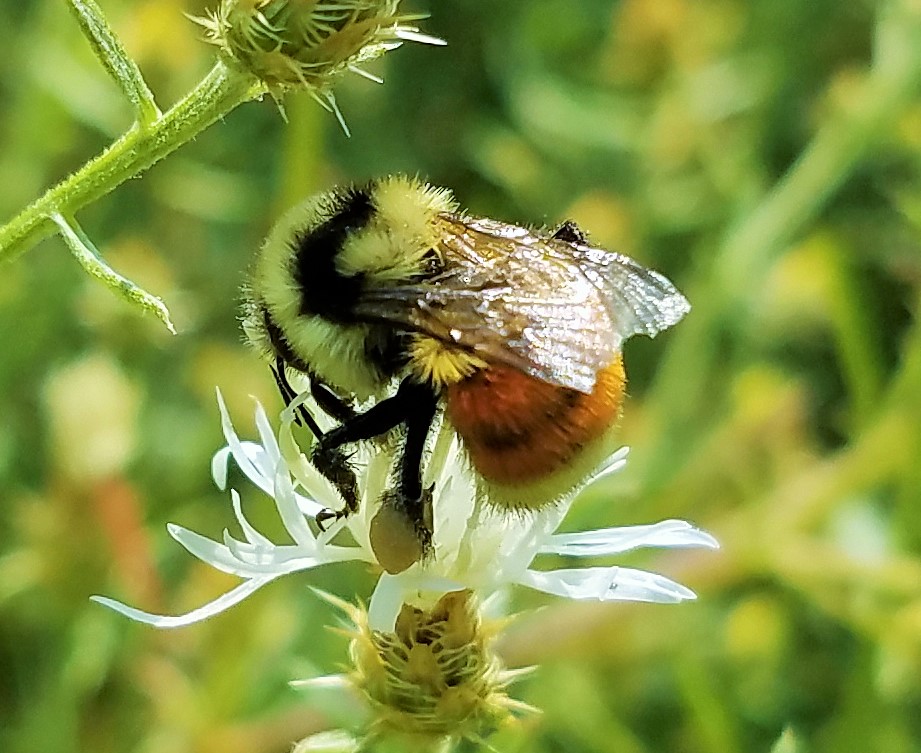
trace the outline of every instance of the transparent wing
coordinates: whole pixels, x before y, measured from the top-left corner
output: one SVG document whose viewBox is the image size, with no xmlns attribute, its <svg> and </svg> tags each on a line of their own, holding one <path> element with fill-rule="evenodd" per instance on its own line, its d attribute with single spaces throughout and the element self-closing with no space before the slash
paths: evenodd
<svg viewBox="0 0 921 753">
<path fill-rule="evenodd" d="M 366 290 L 355 312 L 366 321 L 388 322 L 470 350 L 489 361 L 507 364 L 545 381 L 585 392 L 591 392 L 598 372 L 613 361 L 625 338 L 637 333 L 652 335 L 678 321 L 688 309 L 687 302 L 668 280 L 621 255 L 534 234 L 523 228 L 486 219 L 471 219 L 445 215 L 442 246 L 447 270 L 436 277 L 406 285 Z"/>
</svg>

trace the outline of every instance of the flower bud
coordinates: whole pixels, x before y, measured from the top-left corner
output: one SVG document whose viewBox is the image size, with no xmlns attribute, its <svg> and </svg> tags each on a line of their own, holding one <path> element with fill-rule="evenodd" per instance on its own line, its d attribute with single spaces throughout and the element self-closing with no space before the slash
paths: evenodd
<svg viewBox="0 0 921 753">
<path fill-rule="evenodd" d="M 337 77 L 348 71 L 375 78 L 361 70 L 359 65 L 401 45 L 404 40 L 443 45 L 442 40 L 419 33 L 418 28 L 405 24 L 420 17 L 397 14 L 399 0 L 223 0 L 219 8 L 204 19 L 194 19 L 207 30 L 207 40 L 219 47 L 230 63 L 256 76 L 272 91 L 294 87 L 305 87 L 313 91 L 326 93 Z"/>
<path fill-rule="evenodd" d="M 351 682 L 364 693 L 375 709 L 376 726 L 379 734 L 403 733 L 432 738 L 475 738 L 511 720 L 515 713 L 534 709 L 507 697 L 506 687 L 518 673 L 505 671 L 491 646 L 496 626 L 491 626 L 481 618 L 478 601 L 471 590 L 462 590 L 443 594 L 430 609 L 404 604 L 392 632 L 374 631 L 369 628 L 365 614 L 356 608 L 350 612 L 355 626 L 350 652 L 352 660 Z"/>
</svg>

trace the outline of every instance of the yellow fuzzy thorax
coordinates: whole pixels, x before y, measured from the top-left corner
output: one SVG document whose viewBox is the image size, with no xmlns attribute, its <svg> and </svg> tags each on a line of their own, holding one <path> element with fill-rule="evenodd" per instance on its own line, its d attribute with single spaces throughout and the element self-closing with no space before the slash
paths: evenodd
<svg viewBox="0 0 921 753">
<path fill-rule="evenodd" d="M 437 247 L 440 236 L 437 220 L 439 214 L 456 210 L 457 206 L 449 190 L 428 185 L 418 179 L 394 174 L 378 182 L 372 192 L 375 212 L 368 226 L 352 235 L 337 259 L 337 267 L 342 274 L 349 275 L 364 273 L 378 283 L 411 280 L 424 270 L 424 257 Z"/>
<path fill-rule="evenodd" d="M 430 337 L 419 335 L 413 337 L 410 347 L 410 360 L 414 374 L 421 380 L 431 384 L 438 388 L 443 388 L 459 382 L 472 375 L 476 371 L 487 367 L 487 363 L 473 354 L 447 345 Z"/>
</svg>

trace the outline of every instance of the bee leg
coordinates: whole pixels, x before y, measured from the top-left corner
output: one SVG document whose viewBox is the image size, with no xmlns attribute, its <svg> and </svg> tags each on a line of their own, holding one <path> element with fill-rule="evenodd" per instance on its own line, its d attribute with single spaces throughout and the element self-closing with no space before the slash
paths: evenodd
<svg viewBox="0 0 921 753">
<path fill-rule="evenodd" d="M 345 503 L 344 509 L 338 511 L 324 510 L 319 513 L 315 519 L 321 530 L 325 530 L 323 526 L 324 522 L 331 519 L 336 520 L 349 515 L 358 509 L 359 492 L 355 473 L 349 463 L 349 455 L 340 447 L 324 447 L 321 440 L 314 447 L 310 460 L 320 473 L 328 479 L 339 492 Z"/>
<path fill-rule="evenodd" d="M 357 482 L 354 473 L 348 463 L 348 457 L 339 447 L 319 454 L 319 443 L 326 435 L 303 405 L 300 405 L 293 421 L 299 426 L 306 425 L 318 441 L 312 458 L 316 467 L 338 490 L 345 501 L 345 509 L 341 511 L 326 509 L 316 515 L 315 520 L 319 528 L 325 531 L 325 524 L 331 520 L 337 520 L 357 510 Z M 280 393 L 287 407 L 298 395 L 287 379 L 285 373 L 285 361 L 279 357 L 271 369 Z M 312 377 L 310 381 L 312 394 L 322 409 L 332 415 L 326 403 L 318 398 L 314 387 L 315 383 Z M 324 389 L 338 401 L 339 399 L 328 387 L 319 383 Z M 340 401 L 341 405 L 351 413 L 351 408 Z"/>
<path fill-rule="evenodd" d="M 406 379 L 401 384 L 396 394 L 379 402 L 363 413 L 356 414 L 325 434 L 318 442 L 313 451 L 312 461 L 343 493 L 346 505 L 343 515 L 354 512 L 358 505 L 358 492 L 354 474 L 347 464 L 347 458 L 341 449 L 344 445 L 377 437 L 404 423 L 408 425 L 407 440 L 401 464 L 400 489 L 402 498 L 412 501 L 415 506 L 413 512 L 407 512 L 415 517 L 415 508 L 421 507 L 421 458 L 426 436 L 434 414 L 437 397 L 429 386 Z"/>
<path fill-rule="evenodd" d="M 423 489 L 422 480 L 422 460 L 426 441 L 436 412 L 437 396 L 427 387 L 427 394 L 413 403 L 411 412 L 406 419 L 407 430 L 400 465 L 399 489 L 406 512 L 412 521 L 417 531 L 428 533 L 428 542 L 431 537 L 431 489 Z"/>
<path fill-rule="evenodd" d="M 285 361 L 279 357 L 274 366 L 270 367 L 286 408 L 297 397 L 297 393 L 289 383 L 285 373 Z M 305 407 L 301 404 L 295 414 L 294 422 L 299 426 L 306 425 L 318 441 L 325 434 Z"/>
<path fill-rule="evenodd" d="M 349 512 L 342 510 L 333 510 L 329 508 L 325 508 L 315 515 L 314 519 L 320 531 L 325 532 L 327 531 L 327 522 L 335 522 L 347 516 Z"/>
<path fill-rule="evenodd" d="M 407 427 L 396 487 L 386 492 L 381 498 L 379 507 L 371 521 L 369 531 L 369 541 L 378 563 L 388 573 L 394 574 L 402 572 L 425 557 L 431 551 L 433 534 L 432 487 L 423 488 L 421 466 L 425 444 L 436 411 L 437 395 L 428 387 L 409 404 L 405 422 Z"/>
<path fill-rule="evenodd" d="M 318 405 L 325 413 L 340 423 L 344 423 L 355 417 L 356 413 L 350 405 L 337 394 L 326 384 L 312 375 L 310 381 L 311 394 Z"/>
<path fill-rule="evenodd" d="M 396 394 L 377 403 L 362 413 L 356 414 L 325 434 L 318 443 L 318 450 L 329 451 L 350 443 L 373 438 L 384 434 L 402 423 L 407 423 L 419 409 L 420 403 L 431 402 L 434 406 L 436 398 L 430 387 L 405 378 Z"/>
</svg>

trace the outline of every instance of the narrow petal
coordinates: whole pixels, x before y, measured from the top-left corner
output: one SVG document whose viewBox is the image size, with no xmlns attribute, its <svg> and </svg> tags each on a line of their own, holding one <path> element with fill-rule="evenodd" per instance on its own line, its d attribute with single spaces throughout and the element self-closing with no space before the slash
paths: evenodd
<svg viewBox="0 0 921 753">
<path fill-rule="evenodd" d="M 271 475 L 275 466 L 268 460 L 268 456 L 262 446 L 257 443 L 248 441 L 238 441 L 233 448 L 227 446 L 217 451 L 212 460 L 212 475 L 217 486 L 223 490 L 226 486 L 229 458 L 233 458 L 237 465 L 248 479 L 270 497 L 272 493 Z"/>
<path fill-rule="evenodd" d="M 623 446 L 610 455 L 593 473 L 590 478 L 586 481 L 585 486 L 589 486 L 600 480 L 621 470 L 626 464 L 629 453 L 629 447 Z"/>
<path fill-rule="evenodd" d="M 341 510 L 344 506 L 344 501 L 336 488 L 302 453 L 293 436 L 290 425 L 286 423 L 282 427 L 279 434 L 282 455 L 291 474 L 309 497 L 316 501 L 317 510 L 312 513 L 304 513 L 315 515 L 323 509 Z"/>
<path fill-rule="evenodd" d="M 236 540 L 225 531 L 224 536 L 224 545 L 239 561 L 241 567 L 252 566 L 254 574 L 267 574 L 277 572 L 293 572 L 336 562 L 354 561 L 373 562 L 372 556 L 365 550 L 356 546 L 325 545 L 317 547 L 314 553 L 296 545 L 255 545 Z"/>
<path fill-rule="evenodd" d="M 344 674 L 335 674 L 289 681 L 288 686 L 296 688 L 321 689 L 348 689 L 352 687 L 352 683 L 348 676 Z"/>
<path fill-rule="evenodd" d="M 406 41 L 411 41 L 419 43 L 440 46 L 444 46 L 448 43 L 443 39 L 428 35 L 406 27 L 396 27 L 393 31 L 394 35 L 400 39 Z"/>
<path fill-rule="evenodd" d="M 262 576 L 268 574 L 269 563 L 256 564 L 244 561 L 238 557 L 226 546 L 190 530 L 174 524 L 168 524 L 168 530 L 170 535 L 195 557 L 223 572 L 245 578 Z"/>
<path fill-rule="evenodd" d="M 674 603 L 697 597 L 691 590 L 663 576 L 650 572 L 618 567 L 604 568 L 582 568 L 547 571 L 527 570 L 519 583 L 539 591 L 574 599 L 596 599 L 602 601 L 640 601 L 664 603 Z"/>
<path fill-rule="evenodd" d="M 235 431 L 223 400 L 221 392 L 217 389 L 217 397 L 223 434 L 229 450 L 241 471 L 255 484 L 268 494 L 271 494 L 271 487 L 266 482 L 266 475 L 261 467 L 253 460 L 255 459 L 240 440 Z M 212 463 L 212 473 L 214 468 Z"/>
<path fill-rule="evenodd" d="M 355 65 L 349 65 L 348 70 L 368 80 L 378 84 L 384 84 L 384 79 L 365 70 Z"/>
<path fill-rule="evenodd" d="M 280 463 L 275 477 L 274 496 L 277 510 L 286 530 L 296 543 L 313 551 L 316 549 L 316 539 L 298 505 L 288 472 L 284 467 L 284 463 Z"/>
<path fill-rule="evenodd" d="M 709 534 L 682 520 L 667 520 L 651 525 L 645 525 L 609 528 L 573 533 L 552 535 L 539 551 L 543 553 L 550 553 L 573 556 L 593 556 L 617 554 L 643 547 L 662 547 L 666 548 L 697 547 L 718 548 L 718 542 Z"/>
<path fill-rule="evenodd" d="M 252 544 L 260 544 L 266 546 L 273 546 L 272 542 L 260 533 L 249 523 L 242 510 L 241 500 L 239 495 L 235 490 L 231 490 L 231 494 L 232 504 L 235 516 L 248 542 Z"/>
<path fill-rule="evenodd" d="M 279 447 L 276 440 L 275 435 L 268 418 L 262 405 L 256 400 L 255 417 L 255 422 L 260 438 L 262 446 L 273 466 L 277 463 L 281 456 Z"/>
<path fill-rule="evenodd" d="M 227 486 L 228 465 L 231 455 L 230 447 L 225 447 L 217 451 L 212 458 L 211 465 L 211 471 L 212 477 L 217 487 L 221 490 L 226 490 Z"/>
<path fill-rule="evenodd" d="M 400 578 L 384 572 L 379 579 L 371 597 L 368 607 L 368 624 L 371 629 L 386 632 L 393 632 L 398 615 L 403 603 L 404 591 L 402 587 Z"/>
<path fill-rule="evenodd" d="M 206 619 L 224 611 L 240 602 L 260 588 L 275 579 L 276 576 L 267 577 L 248 580 L 223 595 L 203 606 L 182 615 L 172 616 L 159 615 L 139 610 L 112 599 L 95 595 L 89 598 L 94 601 L 118 612 L 134 620 L 161 628 L 174 628 L 186 626 Z"/>
<path fill-rule="evenodd" d="M 307 517 L 314 518 L 326 508 L 322 505 L 310 498 L 295 492 L 295 497 L 298 508 L 300 510 L 301 514 Z"/>
<path fill-rule="evenodd" d="M 372 630 L 392 632 L 399 612 L 409 594 L 430 593 L 442 594 L 462 589 L 466 586 L 459 581 L 437 575 L 429 575 L 415 568 L 411 571 L 393 575 L 383 572 L 375 588 L 368 606 L 368 624 Z"/>
</svg>

